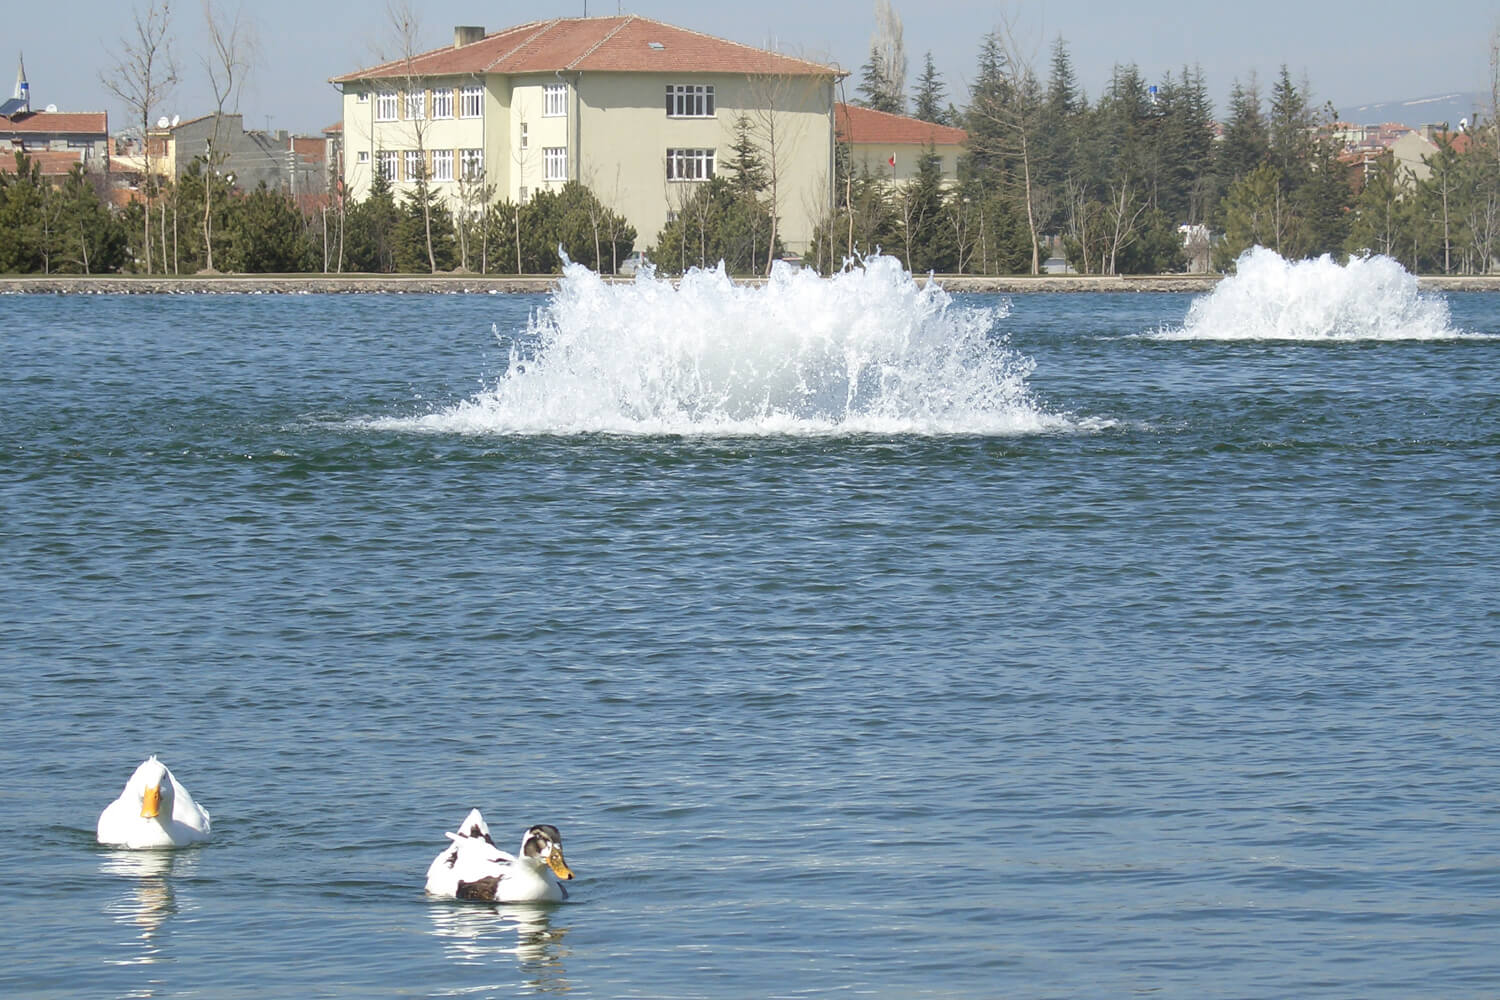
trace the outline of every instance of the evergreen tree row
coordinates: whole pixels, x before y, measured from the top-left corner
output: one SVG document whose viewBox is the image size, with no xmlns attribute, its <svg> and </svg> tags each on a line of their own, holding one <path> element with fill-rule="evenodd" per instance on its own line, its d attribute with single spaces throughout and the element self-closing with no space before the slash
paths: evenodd
<svg viewBox="0 0 1500 1000">
<path fill-rule="evenodd" d="M 1500 147 L 1494 122 L 1443 138 L 1421 181 L 1386 157 L 1367 168 L 1341 160 L 1332 107 L 1316 108 L 1308 88 L 1282 69 L 1265 101 L 1256 80 L 1234 86 L 1223 122 L 1217 122 L 1201 70 L 1185 68 L 1151 86 L 1133 65 L 1117 65 L 1104 92 L 1092 101 L 1079 86 L 1065 42 L 1052 47 L 1045 84 L 998 31 L 982 38 L 966 107 L 952 105 L 927 53 L 912 105 L 918 118 L 965 128 L 969 142 L 955 181 L 944 181 L 935 149 L 926 150 L 909 182 L 854 166 L 848 145 L 836 147 L 832 210 L 819 223 L 806 261 L 825 272 L 877 250 L 896 255 L 914 272 L 991 274 L 1039 272 L 1050 256 L 1085 274 L 1163 273 L 1195 266 L 1228 269 L 1244 249 L 1262 244 L 1289 258 L 1369 252 L 1388 254 L 1419 272 L 1488 273 L 1500 248 Z M 364 201 L 304 211 L 280 191 L 235 192 L 201 160 L 120 212 L 112 210 L 81 166 L 57 186 L 43 181 L 37 164 L 18 152 L 14 172 L 0 173 L 0 272 L 91 273 L 135 270 L 147 257 L 164 273 L 300 271 L 550 273 L 561 267 L 558 250 L 602 273 L 614 273 L 641 235 L 586 187 L 574 181 L 517 205 L 480 180 L 461 184 L 455 210 L 424 182 L 400 197 L 378 176 Z M 739 118 L 718 178 L 674 186 L 672 219 L 647 246 L 654 263 L 668 273 L 723 262 L 732 275 L 764 274 L 784 250 L 777 228 L 776 177 L 749 117 Z M 858 90 L 860 104 L 892 112 L 906 106 L 888 59 L 873 50 Z"/>
</svg>

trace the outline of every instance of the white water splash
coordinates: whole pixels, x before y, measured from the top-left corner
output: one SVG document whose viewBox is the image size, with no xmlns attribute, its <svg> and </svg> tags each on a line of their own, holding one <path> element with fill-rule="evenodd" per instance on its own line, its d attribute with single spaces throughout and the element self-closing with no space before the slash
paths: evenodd
<svg viewBox="0 0 1500 1000">
<path fill-rule="evenodd" d="M 1465 335 L 1450 326 L 1447 302 L 1439 295 L 1419 293 L 1416 278 L 1392 258 L 1378 255 L 1352 258 L 1342 266 L 1328 256 L 1291 262 L 1268 248 L 1254 247 L 1240 256 L 1235 274 L 1222 280 L 1212 292 L 1194 299 L 1181 329 L 1164 329 L 1153 335 L 1159 339 L 1333 341 L 1450 339 Z"/>
<path fill-rule="evenodd" d="M 676 285 L 647 271 L 628 284 L 608 284 L 586 268 L 569 262 L 551 299 L 513 340 L 507 369 L 490 389 L 456 405 L 420 417 L 381 421 L 379 426 L 453 433 L 564 434 L 598 432 L 629 434 L 1017 434 L 1076 427 L 1069 418 L 1043 413 L 1025 384 L 1034 362 L 1014 353 L 993 328 L 1009 308 L 960 308 L 933 282 L 921 287 L 894 258 L 875 256 L 828 278 L 778 265 L 764 286 L 736 285 L 721 269 L 691 271 Z"/>
</svg>

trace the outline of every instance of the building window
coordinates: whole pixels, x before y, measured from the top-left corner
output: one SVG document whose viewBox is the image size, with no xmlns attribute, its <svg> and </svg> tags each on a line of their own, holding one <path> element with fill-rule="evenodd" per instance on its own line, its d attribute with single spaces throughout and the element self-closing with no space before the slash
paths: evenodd
<svg viewBox="0 0 1500 1000">
<path fill-rule="evenodd" d="M 432 180 L 440 182 L 450 182 L 454 179 L 453 168 L 453 151 L 449 149 L 432 150 Z"/>
<path fill-rule="evenodd" d="M 460 106 L 459 117 L 464 118 L 478 118 L 482 116 L 482 87 L 478 85 L 468 85 L 463 87 L 460 93 Z"/>
<path fill-rule="evenodd" d="M 375 121 L 393 121 L 397 120 L 398 95 L 393 91 L 384 91 L 377 95 L 375 115 Z"/>
<path fill-rule="evenodd" d="M 566 147 L 545 147 L 544 152 L 544 180 L 551 181 L 567 181 Z"/>
<path fill-rule="evenodd" d="M 435 89 L 432 94 L 433 102 L 432 115 L 434 119 L 451 119 L 454 115 L 453 89 L 449 87 Z"/>
<path fill-rule="evenodd" d="M 529 139 L 528 124 L 523 121 L 519 123 L 519 149 L 524 150 L 529 149 Z"/>
<path fill-rule="evenodd" d="M 369 152 L 366 150 L 358 150 L 357 155 L 356 162 L 360 164 L 367 164 L 369 161 Z"/>
<path fill-rule="evenodd" d="M 666 112 L 669 117 L 715 117 L 715 97 L 713 85 L 666 85 Z"/>
<path fill-rule="evenodd" d="M 369 92 L 365 91 L 361 91 L 356 94 L 356 101 L 360 104 L 364 104 L 369 102 Z"/>
<path fill-rule="evenodd" d="M 520 186 L 518 190 L 518 202 L 523 205 L 528 202 L 529 192 L 528 187 L 524 186 Z"/>
<path fill-rule="evenodd" d="M 405 98 L 405 116 L 407 120 L 425 120 L 426 95 L 424 90 L 413 93 L 406 93 Z"/>
<path fill-rule="evenodd" d="M 478 181 L 484 178 L 484 163 L 483 150 L 478 148 L 460 150 L 460 167 L 462 179 L 466 181 Z"/>
<path fill-rule="evenodd" d="M 425 177 L 425 167 L 423 154 L 422 150 L 407 150 L 404 154 L 404 176 L 407 181 L 419 181 Z"/>
<path fill-rule="evenodd" d="M 377 154 L 377 168 L 381 176 L 388 182 L 394 182 L 396 178 L 398 161 L 396 151 L 380 150 Z"/>
<path fill-rule="evenodd" d="M 566 85 L 562 83 L 550 83 L 543 86 L 544 95 L 543 117 L 565 117 L 567 113 L 566 106 Z"/>
<path fill-rule="evenodd" d="M 712 179 L 715 175 L 715 149 L 667 149 L 667 180 L 691 181 Z"/>
</svg>

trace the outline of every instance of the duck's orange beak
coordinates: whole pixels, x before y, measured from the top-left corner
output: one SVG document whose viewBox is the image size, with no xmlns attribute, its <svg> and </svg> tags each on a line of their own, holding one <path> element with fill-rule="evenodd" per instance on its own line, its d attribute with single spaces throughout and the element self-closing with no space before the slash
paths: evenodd
<svg viewBox="0 0 1500 1000">
<path fill-rule="evenodd" d="M 142 806 L 140 815 L 144 818 L 155 818 L 159 815 L 161 794 L 159 787 L 154 786 L 146 788 L 143 797 Z"/>
<path fill-rule="evenodd" d="M 574 878 L 574 874 L 565 862 L 561 848 L 553 847 L 546 859 L 548 865 L 558 878 L 565 880 L 570 880 Z"/>
</svg>

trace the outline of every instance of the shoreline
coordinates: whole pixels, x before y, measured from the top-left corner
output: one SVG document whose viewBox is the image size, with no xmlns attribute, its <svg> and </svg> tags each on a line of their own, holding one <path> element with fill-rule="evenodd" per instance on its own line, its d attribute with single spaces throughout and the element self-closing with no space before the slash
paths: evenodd
<svg viewBox="0 0 1500 1000">
<path fill-rule="evenodd" d="M 465 274 L 413 275 L 351 274 L 293 275 L 206 275 L 178 276 L 104 275 L 50 275 L 0 276 L 0 295 L 11 294 L 430 294 L 543 294 L 555 290 L 560 275 L 505 276 Z M 949 292 L 1021 294 L 1046 293 L 1155 292 L 1201 293 L 1212 290 L 1224 276 L 1206 275 L 1084 276 L 1080 275 L 1004 276 L 937 275 L 935 280 Z M 1417 276 L 1420 291 L 1500 291 L 1500 275 L 1479 276 Z M 763 284 L 765 279 L 735 279 L 740 284 Z M 631 278 L 605 277 L 605 282 L 627 283 Z M 925 286 L 929 276 L 918 275 L 917 282 Z"/>
</svg>

